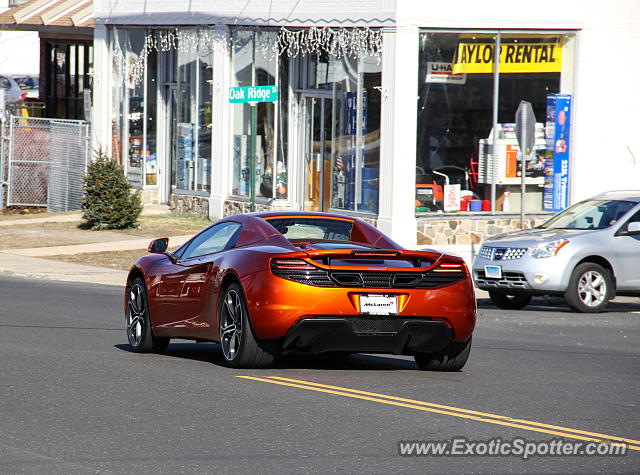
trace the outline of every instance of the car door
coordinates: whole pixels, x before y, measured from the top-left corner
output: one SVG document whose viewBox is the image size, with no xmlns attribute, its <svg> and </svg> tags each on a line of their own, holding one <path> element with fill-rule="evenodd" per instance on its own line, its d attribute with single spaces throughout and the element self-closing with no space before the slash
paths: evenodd
<svg viewBox="0 0 640 475">
<path fill-rule="evenodd" d="M 229 221 L 211 227 L 196 236 L 189 244 L 182 248 L 180 254 L 173 259 L 167 259 L 159 270 L 161 276 L 156 297 L 157 301 L 154 310 L 154 324 L 169 328 L 185 328 L 185 335 L 191 335 L 191 329 L 196 328 L 203 325 L 202 312 L 203 307 L 211 291 L 209 279 L 216 271 L 213 257 L 216 253 L 226 250 L 237 238 L 241 224 Z"/>
<path fill-rule="evenodd" d="M 617 286 L 619 290 L 633 290 L 640 291 L 640 234 L 627 234 L 628 224 L 632 222 L 640 222 L 640 209 L 626 222 L 623 224 L 616 234 L 615 238 L 617 242 L 618 261 L 617 272 Z"/>
</svg>

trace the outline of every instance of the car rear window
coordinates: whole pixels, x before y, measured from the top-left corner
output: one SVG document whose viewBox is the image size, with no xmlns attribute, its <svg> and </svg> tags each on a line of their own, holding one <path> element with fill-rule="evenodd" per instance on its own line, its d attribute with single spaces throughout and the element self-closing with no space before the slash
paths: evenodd
<svg viewBox="0 0 640 475">
<path fill-rule="evenodd" d="M 24 90 L 24 89 L 37 88 L 38 86 L 38 80 L 30 77 L 14 77 L 15 80 L 19 87 Z"/>
<path fill-rule="evenodd" d="M 286 238 L 290 240 L 321 239 L 340 241 L 349 241 L 354 222 L 343 220 L 322 218 L 296 217 L 289 217 L 285 218 L 277 218 L 265 219 Z"/>
</svg>

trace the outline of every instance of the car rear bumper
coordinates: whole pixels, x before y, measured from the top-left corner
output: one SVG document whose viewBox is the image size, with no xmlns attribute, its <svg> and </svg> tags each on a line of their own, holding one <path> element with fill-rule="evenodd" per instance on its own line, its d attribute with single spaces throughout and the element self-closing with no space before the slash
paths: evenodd
<svg viewBox="0 0 640 475">
<path fill-rule="evenodd" d="M 389 289 L 383 288 L 319 287 L 291 281 L 275 276 L 268 271 L 248 275 L 242 282 L 250 311 L 253 328 L 259 338 L 283 338 L 300 320 L 311 316 L 317 318 L 325 317 L 329 318 L 336 317 L 347 319 L 366 316 L 360 314 L 358 303 L 359 296 L 363 294 L 381 294 L 398 296 L 398 315 L 389 318 L 423 320 L 429 324 L 433 320 L 447 322 L 456 341 L 466 341 L 470 337 L 475 325 L 476 313 L 476 303 L 473 285 L 469 277 L 456 283 L 435 289 L 397 288 Z"/>
<path fill-rule="evenodd" d="M 410 354 L 417 352 L 431 353 L 447 347 L 453 339 L 453 331 L 444 321 L 432 320 L 404 319 L 396 317 L 375 318 L 355 316 L 349 317 L 324 317 L 305 317 L 300 320 L 288 331 L 283 340 L 282 349 L 314 353 L 333 352 L 362 352 L 373 353 Z"/>
</svg>

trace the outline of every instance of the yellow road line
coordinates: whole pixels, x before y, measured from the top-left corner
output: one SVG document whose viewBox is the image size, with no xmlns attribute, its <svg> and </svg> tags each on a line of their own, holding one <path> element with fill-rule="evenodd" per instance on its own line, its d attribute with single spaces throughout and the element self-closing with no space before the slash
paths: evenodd
<svg viewBox="0 0 640 475">
<path fill-rule="evenodd" d="M 389 396 L 381 395 L 377 397 L 347 391 L 355 391 L 345 388 L 331 389 L 309 385 L 305 382 L 301 384 L 280 380 L 274 378 L 270 379 L 248 376 L 235 376 L 244 379 L 297 388 L 320 392 L 391 405 L 447 415 L 472 420 L 544 433 L 570 438 L 592 442 L 612 443 L 612 438 L 608 436 L 604 436 L 605 438 L 596 438 L 554 430 L 552 430 L 494 419 L 431 407 L 414 403 L 408 403 L 385 399 Z M 628 449 L 640 451 L 640 446 L 627 445 Z M 615 440 L 631 440 L 618 438 Z"/>
<path fill-rule="evenodd" d="M 432 407 L 481 416 L 503 420 L 516 423 L 532 425 L 590 436 L 625 442 L 632 444 L 640 444 L 640 440 L 631 439 L 574 429 L 532 421 L 508 417 L 495 414 L 482 412 L 416 400 L 353 389 L 328 385 L 306 381 L 275 376 L 269 376 L 268 378 L 319 387 L 338 390 L 345 391 L 393 400 Z"/>
</svg>

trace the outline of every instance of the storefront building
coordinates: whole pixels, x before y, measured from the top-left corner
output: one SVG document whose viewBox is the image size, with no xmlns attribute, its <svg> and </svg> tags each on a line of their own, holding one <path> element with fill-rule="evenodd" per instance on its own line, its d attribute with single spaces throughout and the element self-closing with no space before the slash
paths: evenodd
<svg viewBox="0 0 640 475">
<path fill-rule="evenodd" d="M 221 1 L 190 1 L 166 6 L 163 2 L 133 0 L 125 4 L 104 0 L 96 2 L 95 27 L 94 125 L 96 145 L 107 149 L 124 166 L 130 181 L 149 202 L 168 203 L 176 212 L 205 214 L 214 219 L 253 209 L 328 211 L 364 217 L 407 247 L 445 247 L 468 254 L 490 235 L 519 228 L 522 201 L 530 225 L 542 221 L 546 215 L 603 190 L 640 188 L 640 120 L 637 113 L 640 101 L 633 79 L 640 68 L 628 59 L 640 42 L 633 20 L 640 14 L 640 5 L 622 1 L 602 6 L 543 1 L 532 15 L 530 7 L 514 5 L 505 11 L 498 2 L 466 2 L 454 6 L 432 2 L 376 0 L 355 2 L 301 1 L 270 2 L 253 0 L 236 7 Z M 536 119 L 535 146 L 526 158 L 524 201 L 521 195 L 521 156 L 515 135 L 515 113 L 522 100 L 531 103 Z M 256 86 L 267 86 L 278 98 L 272 102 L 246 102 L 239 95 Z"/>
</svg>

